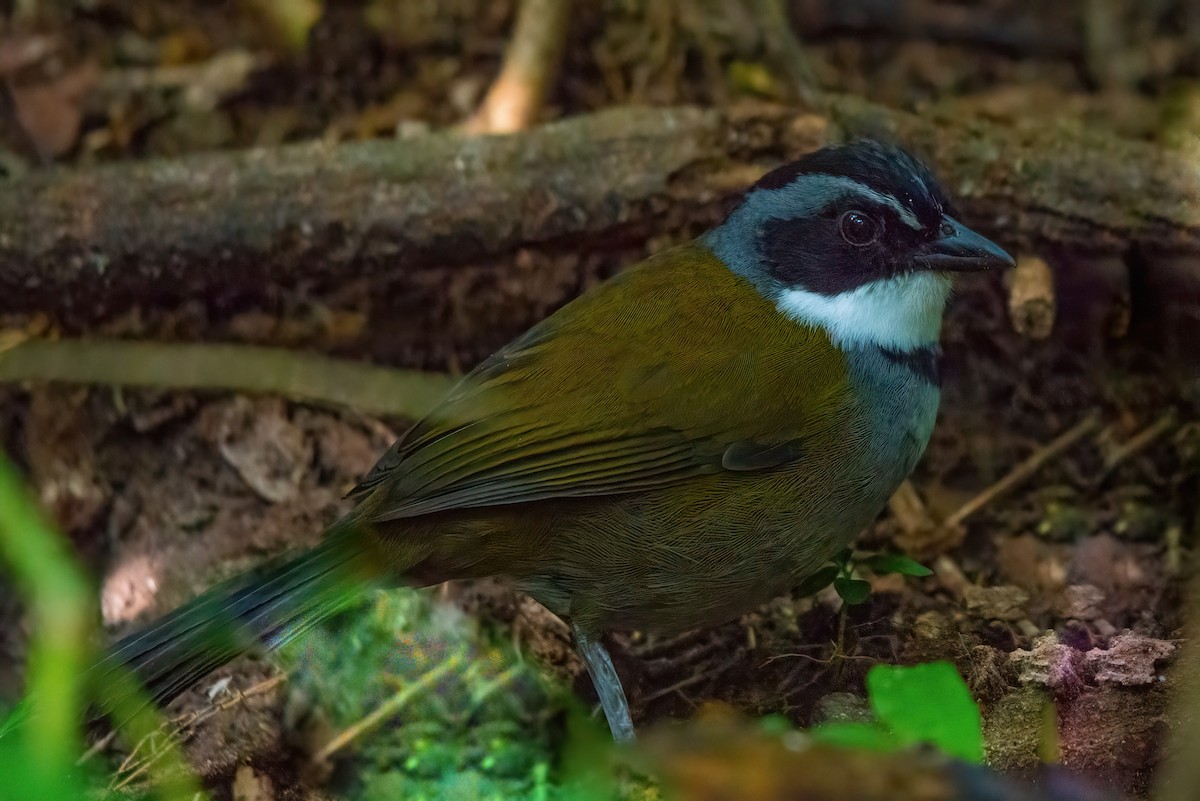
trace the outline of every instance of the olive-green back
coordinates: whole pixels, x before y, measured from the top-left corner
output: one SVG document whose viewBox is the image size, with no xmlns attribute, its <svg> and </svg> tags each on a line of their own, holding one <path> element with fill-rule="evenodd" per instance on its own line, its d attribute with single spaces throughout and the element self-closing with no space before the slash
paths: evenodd
<svg viewBox="0 0 1200 801">
<path fill-rule="evenodd" d="M 659 487 L 693 476 L 718 472 L 770 469 L 793 460 L 814 433 L 827 430 L 849 387 L 843 358 L 823 331 L 791 321 L 701 245 L 689 244 L 661 253 L 603 283 L 558 311 L 477 367 L 437 407 L 392 447 L 352 495 L 365 501 L 370 519 L 384 521 L 446 511 L 557 498 L 610 495 Z"/>
</svg>

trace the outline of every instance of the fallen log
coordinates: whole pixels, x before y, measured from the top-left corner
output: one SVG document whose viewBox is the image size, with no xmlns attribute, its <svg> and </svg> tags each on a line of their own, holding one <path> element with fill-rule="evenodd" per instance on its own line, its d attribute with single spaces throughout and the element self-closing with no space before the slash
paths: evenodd
<svg viewBox="0 0 1200 801">
<path fill-rule="evenodd" d="M 1092 131 L 1065 128 L 1015 129 L 977 119 L 897 112 L 855 99 L 832 100 L 824 116 L 777 106 L 742 107 L 726 112 L 691 108 L 621 109 L 573 118 L 518 135 L 473 137 L 439 133 L 405 140 L 295 146 L 32 174 L 0 184 L 0 312 L 39 310 L 58 316 L 98 319 L 137 305 L 171 303 L 200 296 L 211 301 L 273 285 L 335 286 L 346 279 L 460 265 L 538 244 L 594 250 L 648 237 L 686 222 L 715 220 L 725 202 L 765 169 L 836 139 L 867 134 L 893 136 L 932 160 L 970 224 L 1011 247 L 1048 247 L 1121 255 L 1131 248 L 1200 256 L 1200 198 L 1197 169 L 1189 155 Z"/>
</svg>

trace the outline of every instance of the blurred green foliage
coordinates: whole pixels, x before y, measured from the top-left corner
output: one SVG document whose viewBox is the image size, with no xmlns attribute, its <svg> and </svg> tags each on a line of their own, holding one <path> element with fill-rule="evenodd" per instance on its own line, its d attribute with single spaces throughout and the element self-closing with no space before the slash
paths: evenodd
<svg viewBox="0 0 1200 801">
<path fill-rule="evenodd" d="M 362 614 L 349 615 L 285 649 L 281 657 L 288 667 L 293 698 L 308 708 L 288 710 L 299 726 L 342 731 L 355 725 L 449 659 L 461 655 L 463 667 L 445 672 L 430 689 L 416 694 L 384 722 L 346 747 L 353 765 L 348 782 L 333 788 L 339 797 L 354 801 L 397 798 L 576 799 L 588 788 L 595 798 L 612 797 L 592 776 L 582 776 L 562 759 L 564 741 L 578 735 L 597 741 L 602 756 L 609 746 L 598 723 L 588 719 L 568 688 L 543 677 L 535 666 L 522 662 L 503 633 L 450 605 L 436 602 L 429 593 L 403 589 L 377 594 Z"/>
<path fill-rule="evenodd" d="M 19 475 L 0 452 L 0 564 L 26 600 L 32 622 L 25 698 L 12 710 L 0 710 L 0 774 L 3 778 L 2 797 L 41 799 L 82 799 L 87 788 L 103 787 L 102 765 L 79 766 L 83 743 L 80 725 L 93 689 L 87 686 L 86 676 L 91 657 L 90 642 L 96 619 L 93 588 L 73 559 L 69 546 L 46 520 L 28 494 Z M 154 771 L 161 799 L 202 800 L 193 778 L 180 769 L 175 749 L 168 749 Z M 123 693 L 133 708 L 119 710 L 128 721 L 130 735 L 143 736 L 159 727 L 157 715 L 134 694 Z M 129 676 L 113 677 L 126 690 Z"/>
<path fill-rule="evenodd" d="M 0 727 L 7 734 L 0 742 L 0 761 L 5 776 L 30 793 L 29 797 L 59 797 L 47 794 L 80 789 L 75 771 L 65 769 L 80 751 L 81 737 L 73 717 L 84 695 L 80 677 L 87 662 L 87 630 L 91 618 L 87 583 L 70 556 L 69 549 L 32 503 L 16 471 L 5 458 L 0 461 L 0 554 L 18 590 L 28 601 L 33 625 L 27 682 L 29 693 L 39 699 L 36 710 L 26 704 L 14 711 Z"/>
<path fill-rule="evenodd" d="M 402 797 L 416 799 L 598 799 L 614 797 L 605 756 L 611 746 L 602 726 L 585 713 L 566 686 L 548 680 L 520 659 L 502 633 L 425 593 L 405 589 L 376 594 L 361 613 L 348 614 L 286 648 L 280 656 L 290 674 L 290 714 L 301 727 L 304 719 L 323 718 L 327 731 L 353 729 L 390 701 L 396 709 L 336 754 L 355 766 L 334 793 L 351 801 Z M 115 765 L 99 758 L 77 765 L 84 746 L 80 725 L 93 692 L 86 679 L 95 620 L 94 589 L 72 558 L 69 547 L 40 514 L 13 467 L 0 458 L 0 557 L 28 605 L 34 623 L 25 700 L 15 709 L 0 712 L 0 797 L 49 799 L 127 797 L 105 790 Z M 159 740 L 146 770 L 152 794 L 167 801 L 195 801 L 204 797 L 182 764 L 159 716 L 141 695 L 127 691 L 128 677 L 114 677 L 123 687 L 109 696 L 134 699 L 118 715 L 129 722 L 125 741 Z M 424 688 L 421 680 L 453 658 L 461 662 Z M 409 688 L 406 703 L 394 703 Z"/>
<path fill-rule="evenodd" d="M 831 585 L 846 604 L 857 605 L 865 602 L 870 594 L 871 584 L 858 576 L 865 571 L 878 575 L 894 573 L 915 577 L 925 577 L 933 574 L 930 569 L 903 555 L 886 553 L 870 554 L 855 554 L 851 548 L 845 548 L 834 557 L 829 564 L 822 567 L 808 577 L 793 592 L 801 597 L 815 594 Z"/>
<path fill-rule="evenodd" d="M 867 675 L 868 698 L 876 719 L 873 723 L 831 723 L 813 728 L 812 733 L 817 742 L 882 751 L 896 751 L 920 744 L 931 744 L 950 756 L 978 764 L 982 763 L 984 754 L 981 714 L 958 670 L 949 662 L 934 662 L 912 666 L 874 665 Z"/>
</svg>

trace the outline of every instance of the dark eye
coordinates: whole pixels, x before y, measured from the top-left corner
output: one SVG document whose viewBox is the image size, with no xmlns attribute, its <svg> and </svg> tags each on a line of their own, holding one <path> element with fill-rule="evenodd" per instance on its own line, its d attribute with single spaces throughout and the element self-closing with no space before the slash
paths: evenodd
<svg viewBox="0 0 1200 801">
<path fill-rule="evenodd" d="M 852 210 L 842 214 L 839 221 L 840 233 L 847 243 L 856 246 L 864 246 L 873 242 L 879 237 L 880 227 L 878 223 L 864 212 Z"/>
</svg>

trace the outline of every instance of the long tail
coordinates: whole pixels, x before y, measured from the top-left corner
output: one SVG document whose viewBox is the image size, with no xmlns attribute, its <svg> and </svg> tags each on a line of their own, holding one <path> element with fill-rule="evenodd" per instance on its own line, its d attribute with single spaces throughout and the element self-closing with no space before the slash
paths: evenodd
<svg viewBox="0 0 1200 801">
<path fill-rule="evenodd" d="M 346 608 L 377 580 L 379 569 L 364 558 L 362 541 L 347 523 L 337 524 L 320 546 L 287 560 L 279 560 L 220 584 L 148 626 L 116 643 L 92 669 L 91 686 L 103 692 L 107 684 L 119 685 L 118 677 L 131 672 L 156 703 L 166 703 L 212 670 L 250 650 L 277 648 L 317 623 Z"/>
</svg>

